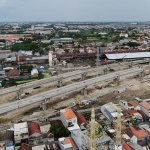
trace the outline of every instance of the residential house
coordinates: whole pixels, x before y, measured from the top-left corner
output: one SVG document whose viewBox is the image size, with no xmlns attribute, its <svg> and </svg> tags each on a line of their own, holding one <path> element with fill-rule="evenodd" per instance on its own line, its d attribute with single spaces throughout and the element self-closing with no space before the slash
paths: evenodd
<svg viewBox="0 0 150 150">
<path fill-rule="evenodd" d="M 62 49 L 59 49 L 55 52 L 58 54 L 62 54 L 66 52 Z"/>
<path fill-rule="evenodd" d="M 59 138 L 58 141 L 59 145 L 61 150 L 78 150 L 77 146 L 76 145 L 72 138 L 68 137 L 66 138 L 62 137 L 64 138 Z"/>
<path fill-rule="evenodd" d="M 129 112 L 132 116 L 135 122 L 136 121 L 138 123 L 143 122 L 143 116 L 136 110 L 129 110 Z"/>
<path fill-rule="evenodd" d="M 130 142 L 128 144 L 132 149 L 133 150 L 143 150 L 143 147 L 138 144 Z"/>
<path fill-rule="evenodd" d="M 34 77 L 38 77 L 38 70 L 36 69 L 32 69 L 31 72 L 31 76 Z"/>
<path fill-rule="evenodd" d="M 32 150 L 32 149 L 29 145 L 25 144 L 22 144 L 18 150 Z"/>
<path fill-rule="evenodd" d="M 23 122 L 23 123 L 14 124 L 14 142 L 16 146 L 19 146 L 24 143 L 27 143 L 29 137 L 28 134 L 28 129 L 27 122 Z"/>
<path fill-rule="evenodd" d="M 54 142 L 49 143 L 51 144 L 46 144 L 47 149 L 49 150 L 53 149 L 54 150 L 60 150 L 58 144 Z"/>
<path fill-rule="evenodd" d="M 128 109 L 132 109 L 135 108 L 131 105 L 129 105 L 131 104 L 126 101 L 121 100 L 120 102 L 119 100 L 119 105 L 125 109 L 130 110 Z"/>
<path fill-rule="evenodd" d="M 50 124 L 45 124 L 47 125 L 40 125 L 41 136 L 42 138 L 43 143 L 51 142 L 54 141 L 54 135 L 49 131 L 50 129 Z"/>
<path fill-rule="evenodd" d="M 133 109 L 138 110 L 140 110 L 140 106 L 134 101 L 130 101 L 129 104 L 133 106 Z"/>
<path fill-rule="evenodd" d="M 124 37 L 127 38 L 128 36 L 129 35 L 125 33 L 121 33 L 120 36 L 120 37 Z"/>
<path fill-rule="evenodd" d="M 17 77 L 21 75 L 20 74 L 19 70 L 15 69 L 11 69 L 11 70 L 8 71 L 10 72 L 5 72 L 5 76 L 6 74 L 9 78 L 13 77 Z"/>
<path fill-rule="evenodd" d="M 122 145 L 123 149 L 126 150 L 132 150 L 132 148 L 125 142 L 123 142 Z"/>
<path fill-rule="evenodd" d="M 148 102 L 144 101 L 143 101 L 139 103 L 141 110 L 142 111 L 150 118 L 150 104 Z"/>
<path fill-rule="evenodd" d="M 32 150 L 46 150 L 46 145 L 44 144 L 36 146 L 32 146 Z"/>
<path fill-rule="evenodd" d="M 80 53 L 84 53 L 86 51 L 83 49 L 79 49 L 79 51 Z"/>
<path fill-rule="evenodd" d="M 13 142 L 9 141 L 5 143 L 5 150 L 14 150 L 14 147 Z"/>
<path fill-rule="evenodd" d="M 79 129 L 79 127 L 77 123 L 77 117 L 73 111 L 69 108 L 64 109 L 60 110 L 60 118 L 62 122 L 65 127 L 69 127 L 68 128 L 69 131 L 77 129 Z"/>
<path fill-rule="evenodd" d="M 29 137 L 32 138 L 40 137 L 41 136 L 41 132 L 39 124 L 36 122 L 32 122 L 28 124 Z"/>
<path fill-rule="evenodd" d="M 72 138 L 75 142 L 79 150 L 86 149 L 84 148 L 88 145 L 86 145 L 87 137 L 86 135 L 88 124 L 87 120 L 85 119 L 83 115 L 77 112 L 75 114 L 77 117 L 77 121 L 78 125 L 80 128 L 80 129 L 69 131 L 71 132 L 71 136 Z"/>
<path fill-rule="evenodd" d="M 150 135 L 145 131 L 140 129 L 141 128 L 134 127 L 131 127 L 127 128 L 125 132 L 126 132 L 126 133 L 130 138 L 130 142 L 138 144 L 142 146 L 145 146 L 147 142 L 148 138 L 149 140 Z"/>
</svg>

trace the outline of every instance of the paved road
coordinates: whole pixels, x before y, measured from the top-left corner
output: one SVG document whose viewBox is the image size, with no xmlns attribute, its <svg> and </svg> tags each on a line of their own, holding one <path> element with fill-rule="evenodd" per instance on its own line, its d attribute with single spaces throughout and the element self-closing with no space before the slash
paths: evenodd
<svg viewBox="0 0 150 150">
<path fill-rule="evenodd" d="M 117 77 L 117 76 L 121 77 L 122 76 L 128 75 L 134 73 L 141 72 L 144 70 L 140 68 L 131 68 L 133 69 L 129 69 L 112 73 L 105 75 L 99 76 L 94 78 L 79 82 L 74 83 L 60 88 L 54 89 L 38 94 L 29 97 L 15 102 L 7 103 L 0 105 L 0 114 L 3 114 L 9 112 L 26 107 L 30 105 L 37 104 L 44 102 L 46 103 L 47 101 L 47 99 L 49 99 L 64 95 L 68 94 L 72 92 L 80 90 L 87 87 L 107 80 L 111 80 Z"/>
<path fill-rule="evenodd" d="M 0 96 L 3 95 L 19 91 L 21 87 L 23 89 L 34 88 L 34 87 L 43 85 L 47 83 L 54 82 L 64 79 L 77 75 L 85 73 L 90 72 L 101 70 L 108 68 L 118 67 L 119 66 L 123 66 L 130 65 L 132 62 L 132 66 L 134 64 L 144 63 L 145 62 L 150 62 L 150 59 L 143 59 L 145 60 L 140 60 L 131 62 L 127 62 L 119 63 L 111 64 L 103 66 L 96 68 L 89 69 L 85 70 L 79 70 L 71 72 L 69 72 L 62 74 L 59 76 L 54 76 L 52 77 L 39 80 L 24 84 L 12 87 L 6 88 L 2 90 L 0 90 Z"/>
</svg>

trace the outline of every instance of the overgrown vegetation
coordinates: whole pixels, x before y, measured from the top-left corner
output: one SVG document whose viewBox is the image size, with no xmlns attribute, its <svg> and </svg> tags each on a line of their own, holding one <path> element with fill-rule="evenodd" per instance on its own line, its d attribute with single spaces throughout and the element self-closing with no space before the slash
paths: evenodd
<svg viewBox="0 0 150 150">
<path fill-rule="evenodd" d="M 50 128 L 51 133 L 53 133 L 55 140 L 56 140 L 61 137 L 68 137 L 70 134 L 69 130 L 62 125 L 56 123 L 52 124 L 52 126 Z"/>
</svg>

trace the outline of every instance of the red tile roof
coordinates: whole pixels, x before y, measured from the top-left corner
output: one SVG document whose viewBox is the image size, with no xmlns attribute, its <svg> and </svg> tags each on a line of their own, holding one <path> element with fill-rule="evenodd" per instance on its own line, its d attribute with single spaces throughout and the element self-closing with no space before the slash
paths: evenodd
<svg viewBox="0 0 150 150">
<path fill-rule="evenodd" d="M 88 122 L 82 114 L 76 112 L 75 114 L 77 117 L 77 122 L 79 126 L 82 125 L 85 127 L 89 126 L 88 125 Z"/>
<path fill-rule="evenodd" d="M 132 148 L 130 148 L 130 146 L 124 142 L 122 145 L 122 147 L 126 150 L 132 150 Z"/>
<path fill-rule="evenodd" d="M 29 136 L 35 133 L 37 133 L 41 134 L 41 132 L 39 124 L 35 122 L 32 122 L 32 123 L 28 125 Z"/>
<path fill-rule="evenodd" d="M 122 130 L 126 130 L 127 128 L 124 124 L 121 128 Z"/>
<path fill-rule="evenodd" d="M 64 113 L 63 111 L 63 113 L 64 117 L 68 120 L 69 119 L 75 118 L 76 116 L 73 111 L 69 108 L 66 108 Z"/>
<path fill-rule="evenodd" d="M 150 104 L 148 102 L 144 101 L 143 101 L 139 104 L 142 104 L 140 105 L 149 110 L 150 110 Z"/>
<path fill-rule="evenodd" d="M 131 101 L 128 103 L 135 107 L 139 106 L 138 105 L 136 102 L 132 101 Z"/>
<path fill-rule="evenodd" d="M 49 130 L 47 133 L 48 138 L 53 138 L 54 136 Z"/>
<path fill-rule="evenodd" d="M 136 131 L 137 131 L 134 127 L 130 127 L 130 130 L 134 133 Z"/>
<path fill-rule="evenodd" d="M 32 150 L 31 147 L 25 144 L 23 144 L 23 146 L 22 144 L 18 150 Z"/>
<path fill-rule="evenodd" d="M 138 113 L 138 111 L 136 110 L 129 110 L 129 113 L 133 115 L 134 114 Z"/>
<path fill-rule="evenodd" d="M 66 138 L 65 141 L 66 144 L 71 144 L 72 145 L 72 149 L 78 148 L 77 147 L 73 140 L 71 139 L 73 138 Z"/>
<path fill-rule="evenodd" d="M 10 71 L 5 73 L 8 77 L 17 76 L 21 75 L 20 74 L 19 70 L 15 69 L 11 69 Z"/>
<path fill-rule="evenodd" d="M 140 131 L 136 131 L 135 130 L 134 135 L 138 137 L 138 139 L 144 137 L 148 136 L 147 132 L 146 132 L 143 130 L 138 130 Z"/>
</svg>

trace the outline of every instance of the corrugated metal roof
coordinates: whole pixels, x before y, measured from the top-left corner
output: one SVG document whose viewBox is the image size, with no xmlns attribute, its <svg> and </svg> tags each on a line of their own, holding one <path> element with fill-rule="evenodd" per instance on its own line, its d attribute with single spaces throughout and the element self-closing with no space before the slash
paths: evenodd
<svg viewBox="0 0 150 150">
<path fill-rule="evenodd" d="M 150 58 L 150 52 L 140 52 L 138 53 L 123 53 L 109 54 L 105 54 L 108 59 L 125 59 L 140 58 Z"/>
<path fill-rule="evenodd" d="M 108 111 L 112 113 L 117 111 L 117 107 L 114 103 L 110 102 L 111 103 L 108 103 L 104 105 L 103 105 Z"/>
</svg>

